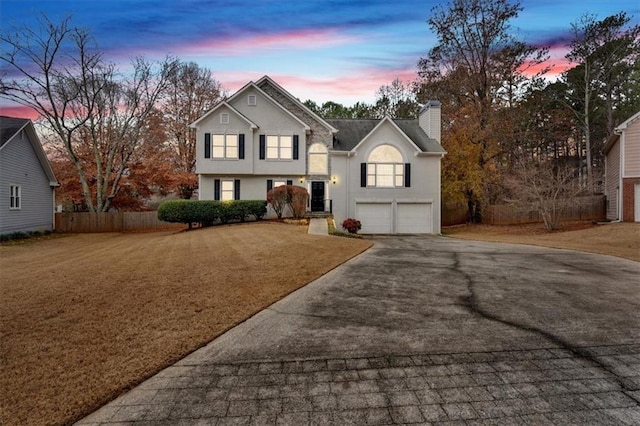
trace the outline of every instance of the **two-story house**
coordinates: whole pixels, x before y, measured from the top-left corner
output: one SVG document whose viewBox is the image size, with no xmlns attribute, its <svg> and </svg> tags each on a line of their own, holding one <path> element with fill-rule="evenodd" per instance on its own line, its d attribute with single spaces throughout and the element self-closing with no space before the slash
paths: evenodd
<svg viewBox="0 0 640 426">
<path fill-rule="evenodd" d="M 418 120 L 396 120 L 322 119 L 266 75 L 256 82 L 250 82 L 230 97 L 221 102 L 190 126 L 197 128 L 197 151 L 196 172 L 199 177 L 199 198 L 205 200 L 264 199 L 271 188 L 286 184 L 302 186 L 310 193 L 309 212 L 332 212 L 338 226 L 345 218 L 352 217 L 362 221 L 362 233 L 440 233 L 440 183 L 441 159 L 445 153 L 440 143 L 440 104 L 434 100 L 424 106 Z"/>
</svg>

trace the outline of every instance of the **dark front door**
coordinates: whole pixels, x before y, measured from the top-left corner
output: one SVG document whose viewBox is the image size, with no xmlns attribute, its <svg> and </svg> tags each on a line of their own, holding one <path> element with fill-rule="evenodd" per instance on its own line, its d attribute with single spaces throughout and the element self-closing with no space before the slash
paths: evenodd
<svg viewBox="0 0 640 426">
<path fill-rule="evenodd" d="M 325 182 L 319 181 L 312 181 L 311 186 L 311 212 L 321 212 L 325 211 Z"/>
</svg>

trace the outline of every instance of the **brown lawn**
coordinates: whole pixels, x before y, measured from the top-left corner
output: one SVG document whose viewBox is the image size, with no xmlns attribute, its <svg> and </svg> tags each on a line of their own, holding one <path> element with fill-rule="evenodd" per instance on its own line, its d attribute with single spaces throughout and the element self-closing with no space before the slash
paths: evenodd
<svg viewBox="0 0 640 426">
<path fill-rule="evenodd" d="M 70 423 L 91 412 L 129 388 L 202 346 L 228 329 L 371 246 L 370 241 L 307 235 L 307 227 L 265 222 L 215 227 L 185 232 L 85 234 L 21 244 L 0 246 L 0 341 L 0 424 L 6 425 Z"/>
<path fill-rule="evenodd" d="M 613 223 L 600 225 L 589 222 L 566 223 L 560 231 L 547 232 L 542 224 L 500 226 L 488 225 L 467 225 L 443 228 L 443 235 L 464 239 L 526 244 L 568 249 L 610 255 L 633 260 L 640 261 L 640 223 Z"/>
</svg>

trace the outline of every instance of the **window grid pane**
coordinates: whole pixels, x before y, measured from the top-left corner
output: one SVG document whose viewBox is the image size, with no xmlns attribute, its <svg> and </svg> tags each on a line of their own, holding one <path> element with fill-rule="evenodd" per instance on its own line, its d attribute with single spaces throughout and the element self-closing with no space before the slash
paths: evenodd
<svg viewBox="0 0 640 426">
<path fill-rule="evenodd" d="M 234 199 L 234 183 L 235 182 L 226 180 L 221 182 L 221 200 L 225 201 Z"/>
</svg>

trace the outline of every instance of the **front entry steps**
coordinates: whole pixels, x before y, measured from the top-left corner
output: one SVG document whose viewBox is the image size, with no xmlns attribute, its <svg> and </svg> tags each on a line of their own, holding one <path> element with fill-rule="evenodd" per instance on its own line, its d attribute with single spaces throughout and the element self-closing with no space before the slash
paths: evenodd
<svg viewBox="0 0 640 426">
<path fill-rule="evenodd" d="M 332 213 L 330 212 L 307 212 L 305 216 L 305 217 L 310 218 L 324 218 L 332 216 Z"/>
</svg>

